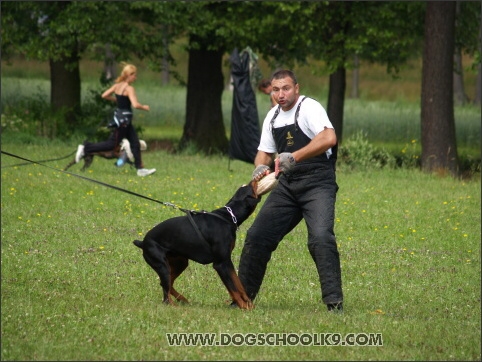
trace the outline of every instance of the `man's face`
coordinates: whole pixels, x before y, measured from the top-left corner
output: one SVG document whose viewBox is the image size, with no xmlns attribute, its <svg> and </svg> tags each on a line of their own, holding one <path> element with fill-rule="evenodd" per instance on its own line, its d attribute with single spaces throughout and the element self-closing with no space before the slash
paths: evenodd
<svg viewBox="0 0 482 362">
<path fill-rule="evenodd" d="M 293 80 L 289 77 L 279 79 L 273 79 L 271 82 L 273 93 L 275 99 L 284 111 L 289 111 L 295 104 L 298 99 L 299 95 L 299 84 L 294 84 Z"/>
</svg>

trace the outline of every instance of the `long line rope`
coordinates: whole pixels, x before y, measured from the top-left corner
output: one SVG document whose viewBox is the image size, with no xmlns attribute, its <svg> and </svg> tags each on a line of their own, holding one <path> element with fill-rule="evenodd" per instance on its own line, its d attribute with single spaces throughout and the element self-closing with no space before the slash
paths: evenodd
<svg viewBox="0 0 482 362">
<path fill-rule="evenodd" d="M 57 158 L 42 160 L 32 161 L 20 163 L 3 166 L 2 164 L 1 168 L 5 168 L 12 167 L 30 165 L 33 161 L 33 163 L 42 164 L 40 163 L 55 161 L 65 159 L 69 157 L 70 157 L 76 153 L 76 151 L 73 152 L 65 156 Z M 2 153 L 6 153 L 4 152 L 2 151 Z"/>
<path fill-rule="evenodd" d="M 92 182 L 99 184 L 106 187 L 110 188 L 132 195 L 158 203 L 178 209 L 184 212 L 190 212 L 191 210 L 181 208 L 172 203 L 160 201 L 144 195 L 106 183 L 77 174 L 55 168 L 44 164 L 37 161 L 33 161 L 24 157 L 19 156 L 2 150 L 1 153 L 21 160 L 25 161 L 30 164 L 37 164 L 54 170 L 60 172 L 64 173 Z"/>
<path fill-rule="evenodd" d="M 45 162 L 49 162 L 61 160 L 70 157 L 76 153 L 76 151 L 73 151 L 73 152 L 65 156 L 57 158 L 43 160 L 31 161 L 30 160 L 27 162 L 9 165 L 3 166 L 2 164 L 1 168 L 6 168 L 10 167 L 23 166 L 31 164 L 32 162 L 35 163 L 40 164 Z M 109 115 L 109 117 L 107 117 L 100 122 L 96 127 L 96 129 L 101 127 L 104 123 L 105 124 L 107 119 L 112 116 Z M 110 113 L 113 111 L 107 111 Z M 2 151 L 2 153 L 8 154 L 6 153 Z M 16 157 L 19 158 L 21 157 Z"/>
</svg>

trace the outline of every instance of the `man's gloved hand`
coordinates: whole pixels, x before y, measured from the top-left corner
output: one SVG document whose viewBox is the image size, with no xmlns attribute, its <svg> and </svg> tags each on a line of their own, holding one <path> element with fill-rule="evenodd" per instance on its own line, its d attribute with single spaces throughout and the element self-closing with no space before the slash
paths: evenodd
<svg viewBox="0 0 482 362">
<path fill-rule="evenodd" d="M 266 172 L 270 170 L 269 166 L 264 165 L 260 165 L 256 167 L 252 174 L 252 180 L 256 180 L 258 181 L 268 173 Z"/>
<path fill-rule="evenodd" d="M 290 171 L 296 164 L 296 162 L 292 154 L 288 152 L 284 152 L 284 153 L 279 154 L 279 171 L 285 173 Z"/>
</svg>

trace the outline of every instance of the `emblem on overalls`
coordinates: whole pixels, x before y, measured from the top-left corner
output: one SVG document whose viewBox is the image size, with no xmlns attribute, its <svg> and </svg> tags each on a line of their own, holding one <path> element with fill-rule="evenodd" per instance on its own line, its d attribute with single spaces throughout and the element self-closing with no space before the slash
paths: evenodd
<svg viewBox="0 0 482 362">
<path fill-rule="evenodd" d="M 289 130 L 287 133 L 286 139 L 287 141 L 287 146 L 293 146 L 294 144 L 293 137 L 290 132 Z"/>
</svg>

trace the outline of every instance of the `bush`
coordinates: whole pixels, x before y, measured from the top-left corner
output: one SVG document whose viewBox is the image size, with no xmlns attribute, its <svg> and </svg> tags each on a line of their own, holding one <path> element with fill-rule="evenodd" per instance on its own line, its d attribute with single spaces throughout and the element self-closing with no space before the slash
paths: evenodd
<svg viewBox="0 0 482 362">
<path fill-rule="evenodd" d="M 386 167 L 395 168 L 395 158 L 388 152 L 382 149 L 376 148 L 373 144 L 369 143 L 366 133 L 360 131 L 348 139 L 339 147 L 338 154 L 338 165 L 345 166 L 352 170 L 365 169 L 380 169 Z"/>
<path fill-rule="evenodd" d="M 105 140 L 111 131 L 106 127 L 112 116 L 115 108 L 115 103 L 110 102 L 101 98 L 101 89 L 90 89 L 82 104 L 82 110 L 73 128 L 65 122 L 65 112 L 68 110 L 56 111 L 52 110 L 51 105 L 44 92 L 39 89 L 35 94 L 20 98 L 16 97 L 3 104 L 1 119 L 1 130 L 10 133 L 17 132 L 23 134 L 22 138 L 28 141 L 27 143 L 32 143 L 35 138 L 58 139 L 65 141 L 84 139 L 94 142 Z M 142 126 L 136 125 L 137 134 L 142 134 Z"/>
<path fill-rule="evenodd" d="M 421 160 L 420 151 L 417 146 L 416 140 L 412 140 L 410 144 L 406 144 L 400 152 L 400 154 L 395 154 L 396 164 L 397 166 L 403 168 L 421 168 Z"/>
<path fill-rule="evenodd" d="M 85 129 L 83 123 L 78 123 L 74 130 L 65 121 L 65 115 L 68 110 L 65 109 L 57 111 L 52 110 L 51 104 L 40 91 L 31 96 L 27 96 L 9 103 L 5 105 L 2 111 L 1 121 L 2 131 L 13 132 L 21 132 L 34 138 L 39 137 L 51 140 L 55 139 L 68 140 L 74 137 L 80 133 Z"/>
<path fill-rule="evenodd" d="M 40 91 L 30 97 L 26 97 L 21 99 L 16 102 L 6 105 L 2 114 L 2 131 L 6 130 L 8 131 L 21 132 L 35 136 L 45 137 L 51 139 L 55 138 L 59 135 L 65 134 L 65 126 L 63 122 L 62 112 L 53 112 L 49 104 Z"/>
<path fill-rule="evenodd" d="M 470 155 L 460 154 L 459 157 L 459 166 L 463 177 L 469 178 L 475 175 L 479 175 L 477 176 L 480 177 L 481 169 L 481 159 L 480 157 L 476 158 Z"/>
<path fill-rule="evenodd" d="M 105 140 L 111 131 L 106 127 L 113 115 L 115 107 L 115 103 L 106 100 L 101 97 L 102 90 L 108 85 L 107 81 L 101 77 L 99 86 L 89 89 L 87 95 L 82 103 L 82 110 L 81 117 L 79 117 L 79 126 L 82 130 L 82 134 L 90 141 L 96 141 Z"/>
</svg>

